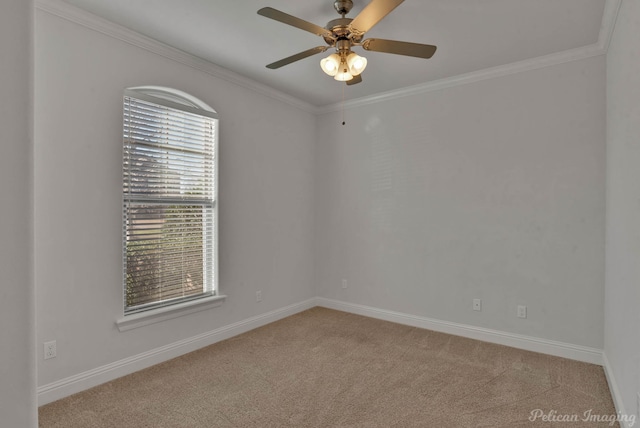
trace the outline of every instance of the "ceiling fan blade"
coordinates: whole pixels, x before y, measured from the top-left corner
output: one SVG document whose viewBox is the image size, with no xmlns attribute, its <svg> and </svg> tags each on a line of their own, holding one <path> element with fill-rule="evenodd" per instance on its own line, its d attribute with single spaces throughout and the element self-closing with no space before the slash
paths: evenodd
<svg viewBox="0 0 640 428">
<path fill-rule="evenodd" d="M 422 44 L 382 39 L 367 39 L 362 42 L 362 46 L 365 50 L 403 55 L 429 59 L 436 53 L 437 46 Z"/>
<path fill-rule="evenodd" d="M 354 76 L 351 80 L 346 81 L 346 84 L 350 86 L 362 82 L 362 77 L 361 75 L 362 74 Z"/>
<path fill-rule="evenodd" d="M 372 0 L 352 21 L 349 26 L 352 32 L 357 35 L 361 35 L 367 32 L 373 27 L 382 19 L 403 2 L 405 0 Z"/>
<path fill-rule="evenodd" d="M 326 46 L 317 46 L 319 47 L 312 48 L 283 59 L 270 64 L 265 67 L 272 69 L 276 69 L 294 62 L 303 59 L 321 52 L 324 52 L 330 47 Z"/>
<path fill-rule="evenodd" d="M 329 30 L 309 22 L 285 13 L 270 7 L 265 7 L 258 10 L 258 14 L 295 27 L 312 33 L 321 36 L 328 37 L 333 39 L 333 35 Z"/>
</svg>

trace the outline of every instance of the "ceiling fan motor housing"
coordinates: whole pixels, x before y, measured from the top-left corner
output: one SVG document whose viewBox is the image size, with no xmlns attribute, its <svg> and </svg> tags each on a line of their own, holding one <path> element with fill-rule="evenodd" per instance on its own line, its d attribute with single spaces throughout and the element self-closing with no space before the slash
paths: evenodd
<svg viewBox="0 0 640 428">
<path fill-rule="evenodd" d="M 352 0 L 336 0 L 334 3 L 334 7 L 337 12 L 343 16 L 349 13 L 353 6 L 353 4 Z"/>
<path fill-rule="evenodd" d="M 353 21 L 351 18 L 338 18 L 328 22 L 325 28 L 332 32 L 332 37 L 323 37 L 326 43 L 332 46 L 335 44 L 336 40 L 354 39 L 353 41 L 357 43 L 360 40 L 356 40 L 351 33 L 349 28 L 349 24 Z"/>
</svg>

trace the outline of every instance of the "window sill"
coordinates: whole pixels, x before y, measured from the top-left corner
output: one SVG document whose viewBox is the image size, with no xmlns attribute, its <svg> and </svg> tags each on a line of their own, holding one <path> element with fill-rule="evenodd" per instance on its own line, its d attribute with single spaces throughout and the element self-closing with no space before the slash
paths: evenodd
<svg viewBox="0 0 640 428">
<path fill-rule="evenodd" d="M 120 332 L 122 332 L 148 325 L 194 313 L 222 305 L 226 298 L 226 295 L 218 295 L 177 304 L 134 314 L 127 315 L 115 321 Z"/>
</svg>

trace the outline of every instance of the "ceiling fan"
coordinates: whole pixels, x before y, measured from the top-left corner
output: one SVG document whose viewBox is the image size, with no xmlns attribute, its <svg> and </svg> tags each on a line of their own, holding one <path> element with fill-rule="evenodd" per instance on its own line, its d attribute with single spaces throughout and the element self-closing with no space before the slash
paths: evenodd
<svg viewBox="0 0 640 428">
<path fill-rule="evenodd" d="M 382 52 L 428 59 L 432 57 L 436 50 L 436 46 L 430 45 L 374 38 L 363 39 L 363 35 L 405 0 L 373 0 L 353 19 L 344 17 L 353 7 L 353 0 L 336 0 L 333 7 L 342 17 L 330 21 L 324 28 L 270 7 L 265 7 L 258 10 L 258 14 L 312 33 L 322 37 L 328 46 L 315 47 L 267 65 L 267 68 L 276 69 L 294 62 L 328 50 L 335 47 L 336 52 L 321 60 L 321 68 L 327 74 L 340 81 L 346 81 L 347 86 L 362 82 L 361 72 L 366 68 L 367 60 L 353 52 L 352 48 L 358 46 L 368 51 Z"/>
</svg>

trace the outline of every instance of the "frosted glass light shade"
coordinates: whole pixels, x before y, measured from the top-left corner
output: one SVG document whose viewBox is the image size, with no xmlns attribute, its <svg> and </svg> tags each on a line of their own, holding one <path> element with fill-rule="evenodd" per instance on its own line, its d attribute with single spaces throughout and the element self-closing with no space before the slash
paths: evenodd
<svg viewBox="0 0 640 428">
<path fill-rule="evenodd" d="M 367 66 L 367 59 L 358 55 L 352 51 L 346 59 L 350 74 L 354 76 L 361 74 Z"/>
<path fill-rule="evenodd" d="M 341 62 L 339 70 L 337 73 L 334 77 L 335 80 L 342 81 L 348 81 L 352 79 L 353 75 L 349 72 L 349 68 L 345 62 Z"/>
<path fill-rule="evenodd" d="M 339 70 L 340 66 L 341 60 L 340 56 L 334 53 L 323 59 L 320 62 L 321 67 L 324 72 L 330 76 L 336 76 Z"/>
</svg>

